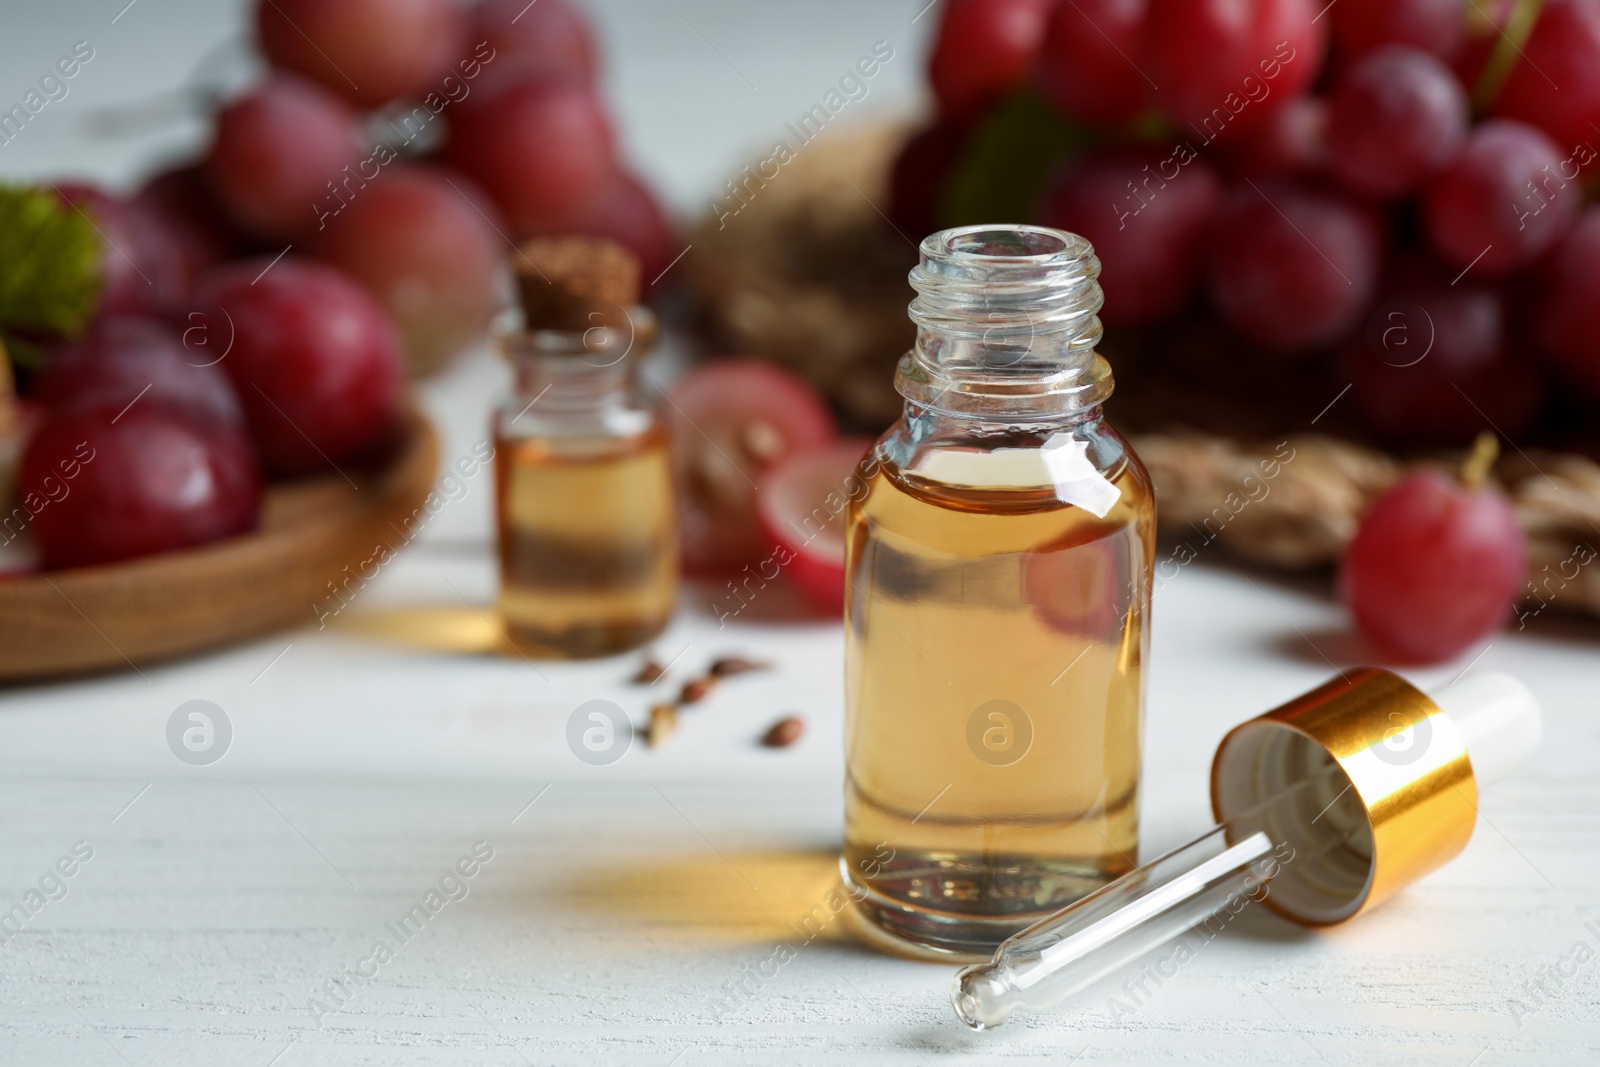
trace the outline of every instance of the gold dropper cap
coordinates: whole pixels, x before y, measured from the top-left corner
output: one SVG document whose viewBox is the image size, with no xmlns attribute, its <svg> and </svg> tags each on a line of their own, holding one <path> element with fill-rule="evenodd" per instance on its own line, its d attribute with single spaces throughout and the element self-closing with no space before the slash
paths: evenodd
<svg viewBox="0 0 1600 1067">
<path fill-rule="evenodd" d="M 1220 823 L 1337 762 L 1360 804 L 1330 805 L 1323 813 L 1352 822 L 1341 828 L 1344 843 L 1303 865 L 1291 865 L 1275 883 L 1266 903 L 1288 918 L 1310 926 L 1342 922 L 1375 905 L 1457 856 L 1470 839 L 1476 820 L 1479 783 L 1463 732 L 1436 700 L 1389 670 L 1358 668 L 1233 729 L 1220 744 L 1212 768 L 1212 807 Z M 1316 834 L 1309 825 L 1301 828 L 1308 838 Z"/>
</svg>

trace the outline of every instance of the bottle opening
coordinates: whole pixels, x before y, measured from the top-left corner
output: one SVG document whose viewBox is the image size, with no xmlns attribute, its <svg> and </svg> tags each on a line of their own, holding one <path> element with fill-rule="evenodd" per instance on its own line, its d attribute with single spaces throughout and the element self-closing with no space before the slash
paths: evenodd
<svg viewBox="0 0 1600 1067">
<path fill-rule="evenodd" d="M 1008 259 L 1058 256 L 1073 250 L 1064 233 L 1036 227 L 1020 226 L 998 228 L 985 226 L 980 228 L 965 228 L 947 231 L 943 235 L 947 253 L 953 255 Z"/>
</svg>

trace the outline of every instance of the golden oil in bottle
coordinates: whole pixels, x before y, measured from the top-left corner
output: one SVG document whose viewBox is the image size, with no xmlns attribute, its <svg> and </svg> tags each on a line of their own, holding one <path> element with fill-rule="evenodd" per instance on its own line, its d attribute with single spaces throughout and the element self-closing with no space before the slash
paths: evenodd
<svg viewBox="0 0 1600 1067">
<path fill-rule="evenodd" d="M 986 957 L 1001 940 L 1135 867 L 1143 685 L 1155 506 L 1147 475 L 1130 448 L 1099 416 L 1112 379 L 1097 354 L 1098 265 L 1086 243 L 1073 235 L 1032 227 L 974 227 L 929 237 L 914 275 L 919 344 L 902 362 L 897 385 L 908 400 L 906 416 L 879 441 L 852 502 L 847 531 L 846 820 L 842 869 L 862 930 L 884 946 L 921 955 Z"/>
<path fill-rule="evenodd" d="M 500 610 L 510 638 L 530 654 L 566 657 L 599 656 L 638 647 L 659 635 L 673 612 L 678 580 L 678 548 L 669 451 L 665 430 L 658 424 L 633 437 L 501 437 L 497 442 L 498 539 L 501 574 Z"/>
</svg>

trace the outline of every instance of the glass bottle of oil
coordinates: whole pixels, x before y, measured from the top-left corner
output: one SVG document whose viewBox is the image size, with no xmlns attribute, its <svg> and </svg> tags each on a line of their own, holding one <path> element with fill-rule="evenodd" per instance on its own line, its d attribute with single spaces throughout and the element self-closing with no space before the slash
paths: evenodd
<svg viewBox="0 0 1600 1067">
<path fill-rule="evenodd" d="M 896 374 L 906 413 L 881 439 L 866 463 L 864 488 L 852 501 L 847 527 L 846 818 L 842 871 L 862 933 L 884 947 L 921 956 L 987 957 L 1001 940 L 1135 867 L 1143 686 L 1155 507 L 1148 476 L 1131 449 L 1100 415 L 1113 378 L 1098 353 L 1099 264 L 1087 242 L 1070 233 L 1033 226 L 982 226 L 946 231 L 923 240 L 911 312 L 919 337 Z"/>
<path fill-rule="evenodd" d="M 515 387 L 494 418 L 501 615 L 509 637 L 525 654 L 555 658 L 599 657 L 638 647 L 658 635 L 668 623 L 676 600 L 679 568 L 676 512 L 667 429 L 638 395 L 636 368 L 655 337 L 655 319 L 637 302 L 637 264 L 618 247 L 575 239 L 525 244 L 517 261 L 525 323 L 499 340 L 515 371 Z"/>
</svg>

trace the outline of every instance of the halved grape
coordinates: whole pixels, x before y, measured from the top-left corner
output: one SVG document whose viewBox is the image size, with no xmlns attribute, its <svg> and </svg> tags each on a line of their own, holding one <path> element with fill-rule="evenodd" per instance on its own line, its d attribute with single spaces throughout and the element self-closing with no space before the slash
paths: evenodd
<svg viewBox="0 0 1600 1067">
<path fill-rule="evenodd" d="M 845 525 L 848 500 L 861 498 L 865 491 L 862 463 L 875 443 L 871 437 L 848 437 L 796 453 L 773 465 L 758 480 L 757 509 L 761 525 L 773 547 L 782 551 L 776 558 L 788 579 L 820 607 L 842 612 L 845 587 Z"/>
<path fill-rule="evenodd" d="M 756 483 L 762 471 L 791 454 L 820 446 L 836 437 L 835 421 L 825 402 L 809 384 L 791 372 L 757 359 L 739 358 L 712 361 L 697 368 L 668 391 L 665 409 L 672 430 L 681 490 L 684 564 L 692 573 L 711 574 L 730 572 L 759 561 L 768 550 L 756 509 Z"/>
</svg>

